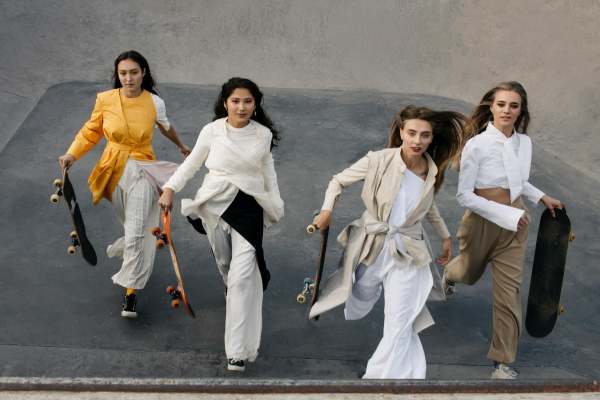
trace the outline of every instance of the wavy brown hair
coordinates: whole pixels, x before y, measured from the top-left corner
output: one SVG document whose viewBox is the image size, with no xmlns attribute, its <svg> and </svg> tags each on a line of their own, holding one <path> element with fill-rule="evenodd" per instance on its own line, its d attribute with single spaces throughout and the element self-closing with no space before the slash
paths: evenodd
<svg viewBox="0 0 600 400">
<path fill-rule="evenodd" d="M 418 107 L 410 105 L 397 112 L 390 128 L 387 148 L 396 148 L 402 146 L 402 141 L 399 130 L 403 129 L 406 121 L 414 119 L 426 120 L 432 127 L 433 140 L 426 151 L 431 157 L 435 163 L 438 169 L 434 186 L 436 192 L 440 189 L 443 183 L 445 172 L 449 165 L 457 166 L 465 132 L 466 117 L 460 113 L 452 111 L 435 111 L 426 107 Z"/>
<path fill-rule="evenodd" d="M 467 140 L 480 133 L 486 128 L 488 122 L 493 120 L 493 116 L 490 108 L 494 101 L 497 91 L 512 91 L 517 93 L 521 98 L 521 113 L 515 123 L 514 128 L 520 133 L 526 134 L 530 119 L 530 115 L 528 107 L 527 93 L 522 85 L 516 81 L 508 81 L 500 83 L 493 88 L 486 92 L 478 104 L 469 118 L 466 125 L 466 140 Z"/>
</svg>

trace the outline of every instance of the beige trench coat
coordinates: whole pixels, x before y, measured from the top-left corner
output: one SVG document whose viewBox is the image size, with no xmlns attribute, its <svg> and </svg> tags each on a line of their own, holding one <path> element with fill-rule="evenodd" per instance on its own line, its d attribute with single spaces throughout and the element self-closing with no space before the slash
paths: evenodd
<svg viewBox="0 0 600 400">
<path fill-rule="evenodd" d="M 432 257 L 427 236 L 421 224 L 422 218 L 427 218 L 438 235 L 443 239 L 451 236 L 434 202 L 434 186 L 437 167 L 427 153 L 428 174 L 419 200 L 401 227 L 391 227 L 386 225 L 406 170 L 406 166 L 401 156 L 400 148 L 371 152 L 351 166 L 333 177 L 329 184 L 322 209 L 332 210 L 336 199 L 344 187 L 361 180 L 365 180 L 361 196 L 366 208 L 362 216 L 348 225 L 338 236 L 338 241 L 345 249 L 337 270 L 322 283 L 319 298 L 310 311 L 310 319 L 345 303 L 351 293 L 353 272 L 359 264 L 370 265 L 374 262 L 383 247 L 388 230 L 392 229 L 399 234 L 407 252 L 398 252 L 394 246 L 390 246 L 394 251 L 394 257 L 403 262 L 411 262 L 420 268 L 430 264 Z M 433 324 L 433 319 L 425 307 L 415 324 L 415 331 L 418 332 Z M 439 272 L 432 266 L 434 281 L 434 289 L 430 298 L 444 299 Z"/>
</svg>

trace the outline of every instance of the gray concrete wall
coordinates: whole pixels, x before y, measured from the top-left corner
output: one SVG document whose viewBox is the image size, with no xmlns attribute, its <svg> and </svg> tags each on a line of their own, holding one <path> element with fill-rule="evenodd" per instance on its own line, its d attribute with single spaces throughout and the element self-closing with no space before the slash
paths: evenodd
<svg viewBox="0 0 600 400">
<path fill-rule="evenodd" d="M 118 52 L 132 48 L 138 49 L 149 59 L 159 82 L 217 85 L 232 75 L 249 76 L 264 86 L 287 88 L 340 88 L 440 95 L 475 103 L 488 88 L 498 81 L 513 79 L 521 81 L 529 91 L 533 120 L 530 132 L 536 144 L 595 179 L 600 179 L 600 149 L 596 133 L 600 125 L 600 31 L 596 23 L 600 20 L 600 2 L 595 0 L 563 1 L 522 0 L 492 1 L 459 0 L 297 1 L 198 1 L 194 0 L 102 1 L 0 0 L 0 122 L 0 148 L 4 145 L 47 87 L 60 82 L 79 80 L 96 81 L 109 79 L 112 61 Z"/>
</svg>

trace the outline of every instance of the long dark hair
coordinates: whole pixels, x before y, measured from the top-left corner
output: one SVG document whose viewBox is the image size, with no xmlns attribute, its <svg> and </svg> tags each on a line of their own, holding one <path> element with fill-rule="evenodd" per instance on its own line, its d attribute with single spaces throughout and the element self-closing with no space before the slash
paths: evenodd
<svg viewBox="0 0 600 400">
<path fill-rule="evenodd" d="M 249 79 L 237 77 L 233 77 L 223 84 L 221 91 L 214 104 L 214 117 L 212 121 L 229 116 L 224 105 L 229 97 L 235 89 L 242 88 L 247 89 L 252 95 L 255 101 L 255 111 L 251 117 L 254 120 L 267 127 L 272 133 L 271 149 L 276 146 L 278 142 L 281 138 L 279 132 L 274 126 L 273 122 L 262 107 L 263 94 L 255 83 Z"/>
<path fill-rule="evenodd" d="M 122 87 L 121 83 L 118 76 L 118 65 L 121 61 L 125 60 L 130 59 L 137 63 L 145 74 L 142 81 L 141 88 L 151 93 L 158 95 L 157 91 L 155 89 L 155 82 L 152 76 L 148 62 L 140 53 L 134 50 L 130 50 L 122 53 L 116 58 L 114 62 L 113 78 L 113 88 L 117 89 Z"/>
<path fill-rule="evenodd" d="M 527 94 L 523 86 L 518 81 L 509 81 L 500 83 L 493 88 L 486 92 L 479 103 L 475 108 L 468 121 L 466 127 L 466 140 L 482 132 L 486 127 L 488 122 L 492 120 L 493 116 L 490 108 L 494 101 L 496 93 L 503 90 L 516 92 L 521 98 L 521 112 L 515 123 L 514 128 L 520 133 L 526 134 L 530 119 L 530 114 L 528 108 Z"/>
<path fill-rule="evenodd" d="M 390 130 L 387 148 L 396 148 L 402 146 L 402 140 L 400 134 L 400 129 L 403 129 L 406 121 L 413 119 L 425 120 L 431 124 L 433 137 L 426 151 L 431 157 L 435 163 L 438 169 L 434 186 L 436 192 L 440 189 L 443 183 L 445 171 L 450 164 L 457 166 L 464 135 L 466 117 L 460 113 L 451 111 L 435 111 L 425 107 L 417 107 L 410 104 L 395 114 Z"/>
</svg>

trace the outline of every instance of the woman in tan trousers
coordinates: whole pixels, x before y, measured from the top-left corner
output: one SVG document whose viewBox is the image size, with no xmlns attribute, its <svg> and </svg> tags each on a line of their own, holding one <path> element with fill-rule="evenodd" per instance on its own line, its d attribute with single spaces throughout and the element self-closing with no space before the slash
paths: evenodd
<svg viewBox="0 0 600 400">
<path fill-rule="evenodd" d="M 472 285 L 481 277 L 488 263 L 492 264 L 493 296 L 493 335 L 487 357 L 495 362 L 491 379 L 515 379 L 519 373 L 507 365 L 515 360 L 522 319 L 520 291 L 523 269 L 523 262 L 528 232 L 529 214 L 523 203 L 522 195 L 535 204 L 541 202 L 554 214 L 554 208 L 562 208 L 561 202 L 545 194 L 528 182 L 531 160 L 531 139 L 526 134 L 530 118 L 526 92 L 521 84 L 513 81 L 501 83 L 486 93 L 474 111 L 467 124 L 467 142 L 462 151 L 457 198 L 460 204 L 467 209 L 462 219 L 457 235 L 459 243 L 460 254 L 445 266 L 444 286 L 448 294 L 453 292 L 455 282 Z"/>
</svg>

